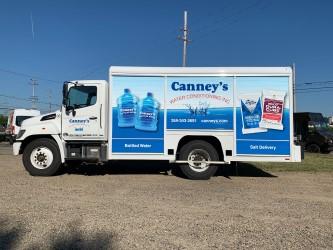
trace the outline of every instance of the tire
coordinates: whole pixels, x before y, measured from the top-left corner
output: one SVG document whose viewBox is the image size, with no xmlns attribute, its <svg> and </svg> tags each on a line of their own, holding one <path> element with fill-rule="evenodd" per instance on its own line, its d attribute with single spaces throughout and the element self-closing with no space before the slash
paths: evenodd
<svg viewBox="0 0 333 250">
<path fill-rule="evenodd" d="M 312 143 L 314 144 L 309 144 L 307 147 L 307 151 L 313 153 L 320 153 L 321 151 L 321 149 L 319 145 Z"/>
<path fill-rule="evenodd" d="M 23 164 L 26 170 L 33 176 L 51 176 L 57 173 L 61 166 L 61 160 L 60 153 L 57 146 L 56 142 L 50 139 L 38 139 L 29 143 L 24 150 L 22 160 L 23 160 Z"/>
<path fill-rule="evenodd" d="M 183 146 L 180 150 L 180 154 L 179 156 L 180 160 L 201 160 L 203 159 L 213 161 L 219 161 L 219 156 L 215 148 L 209 143 L 205 141 L 199 140 L 195 140 L 189 142 Z M 191 163 L 193 164 L 187 163 L 182 165 L 181 163 L 180 168 L 183 173 L 188 179 L 197 180 L 207 180 L 216 173 L 218 167 L 215 165 L 204 164 L 206 165 Z"/>
</svg>

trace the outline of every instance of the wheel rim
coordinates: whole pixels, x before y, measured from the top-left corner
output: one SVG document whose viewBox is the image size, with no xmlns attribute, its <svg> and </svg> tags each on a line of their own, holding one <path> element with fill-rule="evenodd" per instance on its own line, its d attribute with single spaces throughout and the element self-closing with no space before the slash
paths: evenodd
<svg viewBox="0 0 333 250">
<path fill-rule="evenodd" d="M 33 166 L 38 169 L 45 169 L 49 167 L 52 164 L 53 160 L 53 154 L 51 150 L 49 148 L 45 147 L 37 147 L 32 151 L 30 156 L 30 160 Z"/>
<path fill-rule="evenodd" d="M 202 172 L 206 171 L 209 167 L 209 163 L 208 165 L 207 161 L 211 161 L 211 159 L 209 154 L 206 150 L 200 149 L 193 149 L 189 154 L 188 158 L 189 166 L 193 171 L 198 172 Z M 200 163 L 194 162 L 195 161 L 200 161 Z"/>
</svg>

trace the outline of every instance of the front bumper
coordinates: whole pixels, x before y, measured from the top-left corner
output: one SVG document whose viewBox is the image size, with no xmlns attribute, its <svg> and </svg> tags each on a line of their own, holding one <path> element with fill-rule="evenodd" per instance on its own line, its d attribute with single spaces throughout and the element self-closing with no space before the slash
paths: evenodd
<svg viewBox="0 0 333 250">
<path fill-rule="evenodd" d="M 5 134 L 6 138 L 9 140 L 11 137 L 14 141 L 16 139 L 16 135 L 10 134 Z"/>
<path fill-rule="evenodd" d="M 304 160 L 304 151 L 302 150 L 302 146 L 298 145 L 293 145 L 293 158 L 292 156 L 293 162 L 301 162 L 302 160 L 303 158 Z"/>
<path fill-rule="evenodd" d="M 19 155 L 20 150 L 22 142 L 14 142 L 13 145 L 13 155 Z"/>
</svg>

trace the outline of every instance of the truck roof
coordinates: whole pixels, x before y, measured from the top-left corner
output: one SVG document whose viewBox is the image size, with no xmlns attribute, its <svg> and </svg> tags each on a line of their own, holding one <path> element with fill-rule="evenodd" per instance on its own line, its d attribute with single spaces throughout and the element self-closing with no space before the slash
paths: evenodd
<svg viewBox="0 0 333 250">
<path fill-rule="evenodd" d="M 322 113 L 316 112 L 297 112 L 299 113 L 294 113 L 294 115 L 295 119 L 299 120 L 303 119 L 301 120 L 305 120 L 322 121 L 324 119 Z"/>
<path fill-rule="evenodd" d="M 175 74 L 245 74 L 254 75 L 258 74 L 279 75 L 288 75 L 292 73 L 292 67 L 146 67 L 124 66 L 111 66 L 109 70 L 111 75 L 131 74 L 142 75 L 147 74 L 152 75 Z"/>
</svg>

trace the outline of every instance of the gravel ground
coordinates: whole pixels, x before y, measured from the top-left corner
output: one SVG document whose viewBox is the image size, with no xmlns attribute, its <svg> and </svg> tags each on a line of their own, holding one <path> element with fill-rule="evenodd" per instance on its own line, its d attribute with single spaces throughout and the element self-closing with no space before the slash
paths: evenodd
<svg viewBox="0 0 333 250">
<path fill-rule="evenodd" d="M 217 176 L 208 181 L 191 181 L 175 176 L 169 176 L 164 173 L 166 165 L 158 163 L 119 163 L 106 167 L 91 166 L 68 170 L 61 175 L 53 177 L 32 177 L 23 168 L 20 157 L 11 156 L 9 147 L 2 142 L 0 149 L 0 249 L 104 249 L 229 249 L 233 248 L 280 249 L 333 249 L 333 173 L 267 173 L 247 166 L 249 171 L 240 168 L 238 172 L 241 176 L 235 176 L 234 171 L 224 170 Z"/>
</svg>

